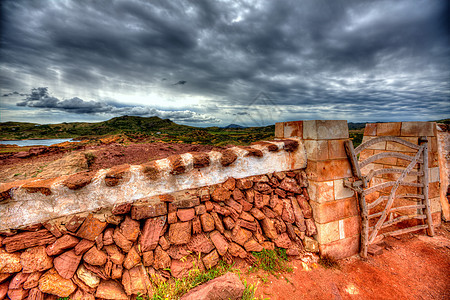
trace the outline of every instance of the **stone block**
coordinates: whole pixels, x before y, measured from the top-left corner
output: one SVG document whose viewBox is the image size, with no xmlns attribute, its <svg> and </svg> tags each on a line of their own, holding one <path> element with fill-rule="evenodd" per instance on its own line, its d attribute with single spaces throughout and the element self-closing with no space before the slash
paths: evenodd
<svg viewBox="0 0 450 300">
<path fill-rule="evenodd" d="M 104 252 L 99 250 L 95 247 L 92 247 L 85 253 L 83 257 L 84 261 L 91 265 L 97 266 L 101 266 L 105 264 L 107 260 L 108 256 Z"/>
<path fill-rule="evenodd" d="M 433 168 L 429 168 L 428 172 L 429 176 L 428 178 L 430 183 L 435 182 L 439 182 L 440 178 L 439 173 L 439 167 L 435 167 Z"/>
<path fill-rule="evenodd" d="M 319 243 L 320 244 L 326 244 L 340 239 L 339 225 L 339 221 L 335 221 L 331 222 L 322 224 L 316 222 L 317 232 L 315 238 Z"/>
<path fill-rule="evenodd" d="M 366 123 L 364 132 L 364 136 L 376 136 L 377 134 L 377 124 L 375 123 Z"/>
<path fill-rule="evenodd" d="M 347 159 L 347 155 L 345 149 L 345 143 L 346 139 L 343 139 L 339 140 L 328 140 L 328 155 L 329 159 L 337 159 L 341 158 L 343 159 Z"/>
<path fill-rule="evenodd" d="M 310 160 L 326 160 L 329 158 L 328 153 L 329 155 L 328 142 L 325 140 L 304 140 L 304 144 L 306 152 L 307 159 Z"/>
<path fill-rule="evenodd" d="M 315 161 L 308 161 L 308 165 L 306 169 L 306 172 L 309 180 L 319 181 L 323 181 L 339 179 L 345 178 L 352 177 L 351 167 L 348 159 L 335 159 L 337 160 Z"/>
<path fill-rule="evenodd" d="M 436 123 L 434 122 L 402 122 L 401 125 L 401 136 L 436 136 Z"/>
<path fill-rule="evenodd" d="M 440 197 L 436 197 L 434 198 L 429 198 L 430 206 L 431 213 L 440 212 L 442 211 L 440 200 Z"/>
<path fill-rule="evenodd" d="M 275 138 L 284 138 L 284 122 L 279 122 L 275 124 Z"/>
<path fill-rule="evenodd" d="M 207 269 L 209 269 L 213 267 L 218 264 L 220 258 L 218 252 L 215 250 L 212 251 L 212 252 L 207 255 L 202 259 L 204 264 Z"/>
<path fill-rule="evenodd" d="M 335 200 L 344 199 L 355 196 L 355 192 L 352 190 L 348 188 L 344 187 L 344 179 L 337 179 L 339 180 L 334 180 L 334 196 Z"/>
<path fill-rule="evenodd" d="M 430 183 L 429 184 L 429 191 L 428 195 L 430 199 L 433 198 L 439 197 L 440 195 L 440 182 L 432 182 Z"/>
<path fill-rule="evenodd" d="M 401 131 L 402 123 L 400 122 L 391 122 L 387 123 L 377 123 L 377 136 L 399 136 L 401 135 Z"/>
<path fill-rule="evenodd" d="M 229 245 L 222 234 L 221 233 L 217 231 L 214 231 L 210 233 L 210 238 L 219 254 L 222 256 L 227 252 Z"/>
<path fill-rule="evenodd" d="M 107 224 L 106 222 L 103 222 L 98 219 L 91 214 L 88 215 L 88 216 L 80 227 L 76 233 L 76 237 L 77 236 L 81 238 L 93 241 L 95 241 L 96 237 L 106 228 Z"/>
<path fill-rule="evenodd" d="M 187 245 L 187 248 L 191 251 L 195 253 L 207 253 L 211 252 L 214 248 L 214 246 L 207 236 L 204 234 L 199 234 L 193 236 Z"/>
<path fill-rule="evenodd" d="M 95 243 L 96 242 L 84 239 L 83 239 L 76 245 L 74 250 L 75 250 L 76 255 L 81 255 L 85 253 L 87 251 L 93 246 L 94 246 Z"/>
<path fill-rule="evenodd" d="M 288 122 L 284 122 L 283 135 L 284 138 L 297 137 L 302 138 L 303 136 L 303 121 L 292 121 Z"/>
<path fill-rule="evenodd" d="M 356 198 L 352 197 L 351 198 L 341 199 L 336 201 L 332 201 L 320 203 L 313 201 L 309 202 L 312 207 L 314 219 L 317 223 L 323 224 L 331 222 L 357 215 L 359 214 L 358 207 L 358 203 Z"/>
<path fill-rule="evenodd" d="M 310 139 L 316 140 L 327 139 L 345 139 L 349 138 L 347 121 L 343 120 L 311 120 L 309 121 L 303 121 L 303 137 L 305 140 Z"/>
<path fill-rule="evenodd" d="M 432 213 L 432 218 L 434 228 L 435 227 L 440 226 L 442 221 L 442 215 L 440 211 L 438 212 L 436 212 Z"/>
<path fill-rule="evenodd" d="M 322 203 L 330 201 L 334 201 L 334 182 L 332 181 L 327 181 L 319 182 L 310 180 L 308 188 L 307 188 L 309 196 L 311 200 L 320 203 Z"/>
<path fill-rule="evenodd" d="M 339 221 L 340 239 L 342 239 L 350 237 L 357 235 L 359 235 L 361 230 L 361 217 L 358 215 L 340 220 Z"/>
<path fill-rule="evenodd" d="M 125 257 L 121 252 L 116 245 L 110 245 L 104 247 L 107 253 L 108 253 L 109 259 L 110 260 L 115 264 L 120 265 L 122 265 L 123 262 Z M 131 247 L 130 248 L 131 250 Z"/>
<path fill-rule="evenodd" d="M 44 229 L 45 230 L 40 230 L 33 232 L 25 232 L 19 233 L 15 235 L 7 237 L 3 239 L 2 244 L 4 245 L 7 252 L 14 252 L 20 250 L 42 245 L 52 244 L 56 239 L 48 230 Z"/>
<path fill-rule="evenodd" d="M 214 230 L 215 226 L 214 222 L 214 218 L 208 213 L 204 213 L 206 214 L 201 215 L 200 218 L 203 230 L 203 231 L 208 232 Z"/>
<path fill-rule="evenodd" d="M 78 267 L 82 257 L 81 255 L 76 255 L 73 249 L 60 255 L 53 260 L 54 266 L 54 267 L 60 276 L 66 279 L 71 279 L 75 273 Z M 94 247 L 90 249 L 97 249 Z"/>
<path fill-rule="evenodd" d="M 352 256 L 359 253 L 360 243 L 360 239 L 359 235 L 355 236 L 336 241 L 326 244 L 320 244 L 319 248 L 321 256 L 328 256 L 335 259 L 340 259 Z"/>
</svg>

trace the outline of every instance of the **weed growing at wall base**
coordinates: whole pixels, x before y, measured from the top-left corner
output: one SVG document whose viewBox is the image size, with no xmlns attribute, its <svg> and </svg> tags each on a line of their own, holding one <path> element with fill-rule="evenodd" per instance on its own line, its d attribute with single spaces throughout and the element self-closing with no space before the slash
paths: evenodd
<svg viewBox="0 0 450 300">
<path fill-rule="evenodd" d="M 255 263 L 248 269 L 252 272 L 262 269 L 262 270 L 270 272 L 271 274 L 275 274 L 277 272 L 291 272 L 294 270 L 288 264 L 288 260 L 286 252 L 286 249 L 279 248 L 275 248 L 275 250 L 268 250 L 264 249 L 260 252 L 252 252 L 252 254 L 256 259 Z"/>
</svg>

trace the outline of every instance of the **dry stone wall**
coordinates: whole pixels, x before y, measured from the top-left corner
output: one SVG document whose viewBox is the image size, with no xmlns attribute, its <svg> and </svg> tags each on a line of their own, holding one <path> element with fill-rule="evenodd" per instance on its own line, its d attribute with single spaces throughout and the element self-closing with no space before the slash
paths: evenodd
<svg viewBox="0 0 450 300">
<path fill-rule="evenodd" d="M 42 299 L 64 297 L 75 299 L 127 299 L 140 293 L 152 295 L 153 291 L 150 279 L 165 280 L 170 276 L 183 277 L 194 265 L 207 269 L 215 266 L 221 259 L 230 263 L 235 259 L 243 259 L 252 264 L 254 259 L 250 252 L 277 247 L 286 249 L 288 255 L 297 256 L 306 251 L 318 252 L 318 244 L 313 238 L 316 230 L 307 190 L 308 183 L 304 169 L 282 172 L 277 172 L 237 179 L 231 177 L 220 184 L 150 197 L 141 201 L 117 204 L 108 212 L 78 214 L 3 233 L 0 237 L 0 300 L 7 296 L 11 299 Z"/>
</svg>

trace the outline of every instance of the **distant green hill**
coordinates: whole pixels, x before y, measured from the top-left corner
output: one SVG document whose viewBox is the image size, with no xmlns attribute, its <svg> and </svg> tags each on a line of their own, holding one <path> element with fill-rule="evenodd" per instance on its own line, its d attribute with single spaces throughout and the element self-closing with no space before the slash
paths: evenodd
<svg viewBox="0 0 450 300">
<path fill-rule="evenodd" d="M 179 140 L 189 143 L 196 142 L 204 144 L 225 145 L 229 143 L 236 144 L 247 144 L 254 141 L 265 139 L 273 138 L 274 132 L 274 126 L 241 128 L 224 128 L 214 127 L 202 128 L 176 124 L 168 119 L 162 119 L 158 117 L 147 117 L 124 116 L 113 118 L 105 122 L 91 123 L 79 122 L 71 123 L 49 124 L 42 125 L 33 123 L 9 122 L 0 123 L 0 140 L 44 139 L 59 138 L 78 138 L 82 137 L 93 138 L 109 135 L 123 134 L 131 136 L 137 135 L 142 136 L 153 136 L 167 141 L 174 140 Z"/>
</svg>

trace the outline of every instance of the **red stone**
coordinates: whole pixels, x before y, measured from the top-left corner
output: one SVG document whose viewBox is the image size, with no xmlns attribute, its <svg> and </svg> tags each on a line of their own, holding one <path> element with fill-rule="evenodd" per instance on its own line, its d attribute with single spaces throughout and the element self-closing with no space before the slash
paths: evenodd
<svg viewBox="0 0 450 300">
<path fill-rule="evenodd" d="M 197 253 L 208 253 L 214 249 L 214 245 L 212 243 L 205 234 L 199 234 L 193 236 L 187 245 L 187 248 L 191 251 Z"/>
<path fill-rule="evenodd" d="M 41 278 L 42 272 L 34 272 L 28 275 L 30 276 L 27 279 L 24 283 L 23 288 L 26 289 L 30 289 L 36 287 L 38 284 L 40 276 Z"/>
<path fill-rule="evenodd" d="M 231 191 L 233 191 L 235 189 L 235 185 L 236 181 L 234 178 L 230 177 L 221 185 L 225 188 Z"/>
<path fill-rule="evenodd" d="M 234 162 L 236 161 L 237 157 L 236 153 L 234 151 L 227 149 L 222 151 L 221 150 L 222 155 L 220 159 L 220 163 L 225 167 L 230 165 Z"/>
<path fill-rule="evenodd" d="M 172 167 L 172 171 L 170 172 L 172 175 L 176 175 L 184 173 L 186 171 L 186 167 L 181 156 L 179 155 L 173 155 L 168 158 Z"/>
<path fill-rule="evenodd" d="M 254 185 L 254 189 L 259 192 L 263 194 L 270 194 L 272 191 L 272 189 L 269 184 L 268 184 L 264 182 L 256 182 Z"/>
<path fill-rule="evenodd" d="M 244 245 L 245 250 L 249 252 L 260 252 L 264 249 L 263 248 L 258 242 L 251 238 L 251 239 L 248 240 Z"/>
<path fill-rule="evenodd" d="M 307 200 L 303 195 L 297 195 L 296 199 L 299 205 L 302 210 L 304 217 L 308 219 L 311 218 L 312 218 L 312 209 Z"/>
<path fill-rule="evenodd" d="M 235 257 L 239 257 L 243 259 L 246 257 L 247 257 L 247 252 L 239 245 L 233 242 L 232 241 L 229 245 L 228 251 L 231 255 Z"/>
<path fill-rule="evenodd" d="M 44 228 L 45 228 L 51 232 L 54 236 L 58 238 L 62 236 L 62 235 L 61 231 L 57 225 L 50 222 L 47 222 L 43 223 Z M 1 242 L 0 244 L 1 246 Z"/>
<path fill-rule="evenodd" d="M 83 239 L 76 245 L 74 249 L 76 255 L 81 255 L 85 253 L 87 251 L 93 246 L 94 246 L 95 242 L 89 240 Z"/>
<path fill-rule="evenodd" d="M 168 238 L 171 243 L 176 245 L 188 243 L 191 237 L 191 223 L 189 222 L 178 222 L 180 223 L 175 223 L 170 225 L 169 230 Z"/>
<path fill-rule="evenodd" d="M 225 217 L 223 220 L 224 225 L 227 230 L 229 230 L 233 229 L 235 225 L 235 221 L 230 217 Z"/>
<path fill-rule="evenodd" d="M 301 194 L 303 190 L 302 189 L 294 178 L 286 177 L 281 183 L 279 187 L 284 190 L 290 192 Z"/>
<path fill-rule="evenodd" d="M 118 185 L 120 181 L 124 178 L 129 171 L 129 167 L 131 167 L 127 164 L 123 164 L 125 165 L 120 165 L 112 167 L 105 175 L 105 182 L 106 186 L 111 187 Z"/>
<path fill-rule="evenodd" d="M 178 209 L 177 214 L 178 217 L 181 222 L 186 222 L 192 220 L 195 216 L 195 209 L 193 208 L 189 208 L 185 209 Z"/>
<path fill-rule="evenodd" d="M 48 246 L 47 245 L 46 251 L 49 256 L 53 256 L 58 255 L 64 252 L 65 249 L 73 248 L 74 247 L 78 244 L 79 240 L 79 239 L 71 235 L 67 234 L 66 234 L 56 240 L 55 242 Z"/>
<path fill-rule="evenodd" d="M 127 254 L 124 261 L 123 265 L 126 269 L 130 269 L 134 267 L 141 262 L 141 259 L 135 247 L 132 247 L 128 253 Z"/>
<path fill-rule="evenodd" d="M 93 241 L 95 241 L 96 237 L 104 230 L 108 223 L 100 221 L 91 214 L 89 214 L 85 221 L 83 223 L 78 230 L 76 234 L 78 237 L 86 239 Z"/>
<path fill-rule="evenodd" d="M 240 199 L 242 200 L 239 200 L 239 202 L 242 206 L 242 210 L 248 212 L 246 211 L 250 211 L 253 207 L 253 205 L 245 200 L 244 199 Z"/>
<path fill-rule="evenodd" d="M 154 254 L 154 268 L 157 269 L 165 269 L 170 267 L 171 263 L 171 259 L 169 255 L 160 247 L 158 247 L 160 246 L 156 247 Z"/>
<path fill-rule="evenodd" d="M 189 256 L 186 257 L 186 258 L 182 260 L 174 259 L 172 260 L 170 269 L 172 276 L 176 278 L 180 278 L 184 277 L 188 275 L 190 270 L 192 269 L 194 265 L 193 258 Z"/>
<path fill-rule="evenodd" d="M 80 189 L 89 184 L 90 184 L 95 174 L 95 172 L 80 172 L 69 176 L 65 181 L 64 179 L 63 185 L 64 185 L 70 189 L 75 190 L 76 190 Z"/>
<path fill-rule="evenodd" d="M 233 199 L 238 200 L 240 200 L 245 198 L 244 194 L 240 189 L 236 188 L 237 189 L 234 189 L 232 193 Z"/>
<path fill-rule="evenodd" d="M 53 264 L 51 257 L 47 255 L 46 251 L 44 246 L 36 246 L 38 247 L 29 248 L 22 252 L 20 256 L 20 262 L 23 268 L 22 272 L 27 273 L 32 273 L 38 271 L 43 271 L 52 268 Z"/>
<path fill-rule="evenodd" d="M 221 220 L 216 212 L 211 212 L 211 216 L 213 217 L 214 221 L 215 227 L 220 233 L 224 233 L 224 229 L 225 230 L 223 225 L 222 220 Z"/>
<path fill-rule="evenodd" d="M 171 247 L 166 251 L 169 256 L 173 259 L 180 260 L 186 258 L 190 253 L 186 245 L 175 245 Z"/>
<path fill-rule="evenodd" d="M 269 205 L 270 199 L 270 195 L 261 194 L 257 192 L 255 192 L 254 204 L 256 208 L 261 209 L 265 206 Z"/>
<path fill-rule="evenodd" d="M 164 216 L 153 218 L 146 220 L 139 241 L 141 247 L 141 251 L 143 252 L 155 249 L 158 244 L 160 235 L 166 223 L 166 219 L 166 217 Z"/>
<path fill-rule="evenodd" d="M 250 211 L 250 212 L 257 220 L 261 220 L 265 218 L 265 216 L 260 210 L 256 208 L 252 208 Z"/>
<path fill-rule="evenodd" d="M 215 227 L 214 222 L 214 218 L 208 213 L 206 213 L 202 215 L 201 214 L 200 218 L 202 225 L 203 231 L 208 232 L 214 230 Z"/>
<path fill-rule="evenodd" d="M 108 228 L 104 231 L 103 236 L 103 244 L 106 245 L 110 245 L 114 243 L 113 237 L 114 231 L 114 229 L 112 228 Z"/>
<path fill-rule="evenodd" d="M 124 237 L 133 242 L 135 242 L 137 239 L 139 235 L 140 231 L 140 224 L 139 222 L 132 219 L 127 215 L 124 220 L 120 225 L 120 230 Z"/>
<path fill-rule="evenodd" d="M 214 207 L 212 202 L 210 201 L 206 201 L 205 203 L 206 211 L 208 212 L 212 211 Z"/>
<path fill-rule="evenodd" d="M 80 255 L 76 255 L 74 250 L 70 250 L 60 255 L 53 260 L 54 266 L 56 270 L 60 276 L 66 279 L 71 279 L 75 273 L 81 260 L 82 256 Z M 97 248 L 93 248 L 91 249 L 95 249 Z"/>
<path fill-rule="evenodd" d="M 292 245 L 292 243 L 287 233 L 283 233 L 279 235 L 278 236 L 274 241 L 275 245 L 280 248 L 282 248 L 289 249 Z"/>
<path fill-rule="evenodd" d="M 44 295 L 37 287 L 30 289 L 28 296 L 28 300 L 44 300 Z M 0 298 L 1 300 L 1 296 L 0 294 Z"/>
<path fill-rule="evenodd" d="M 197 215 L 201 215 L 205 213 L 206 213 L 206 206 L 203 204 L 196 206 L 195 209 L 195 214 Z"/>
<path fill-rule="evenodd" d="M 75 215 L 65 224 L 65 228 L 69 231 L 72 232 L 76 232 L 77 230 L 82 224 L 86 218 L 84 217 L 77 216 Z"/>
<path fill-rule="evenodd" d="M 221 186 L 219 186 L 215 188 L 211 195 L 211 197 L 214 201 L 218 202 L 222 202 L 230 198 L 231 196 L 231 192 L 227 189 Z"/>
<path fill-rule="evenodd" d="M 305 219 L 306 231 L 306 235 L 308 236 L 312 236 L 318 233 L 317 232 L 316 226 L 313 219 Z"/>
<path fill-rule="evenodd" d="M 245 288 L 241 281 L 237 275 L 229 272 L 208 282 L 193 289 L 183 296 L 181 300 L 218 299 L 242 299 Z"/>
<path fill-rule="evenodd" d="M 159 244 L 164 251 L 165 251 L 170 248 L 170 244 L 164 236 L 161 236 L 159 239 Z"/>
<path fill-rule="evenodd" d="M 253 185 L 253 181 L 251 179 L 247 178 L 237 179 L 236 186 L 237 188 L 242 190 L 242 189 L 246 190 L 251 188 Z"/>
<path fill-rule="evenodd" d="M 292 205 L 290 201 L 286 199 L 283 199 L 284 208 L 282 214 L 282 219 L 286 222 L 290 223 L 294 223 L 296 221 L 293 208 L 292 209 Z"/>
<path fill-rule="evenodd" d="M 125 203 L 117 205 L 112 209 L 112 214 L 117 215 L 128 214 L 131 210 L 131 203 Z"/>
<path fill-rule="evenodd" d="M 272 240 L 277 238 L 278 236 L 276 229 L 274 225 L 274 222 L 268 218 L 266 218 L 261 221 L 260 222 L 260 223 L 265 235 Z"/>
<path fill-rule="evenodd" d="M 95 295 L 96 298 L 115 300 L 128 300 L 128 296 L 125 293 L 121 284 L 116 282 L 117 281 L 109 280 L 107 281 L 101 281 L 100 285 L 97 288 Z"/>
<path fill-rule="evenodd" d="M 108 258 L 105 252 L 99 250 L 95 247 L 92 247 L 91 249 L 84 254 L 83 258 L 85 262 L 91 265 L 97 266 L 101 266 L 105 264 Z"/>
<path fill-rule="evenodd" d="M 154 260 L 154 256 L 153 251 L 146 251 L 145 253 L 144 251 L 142 257 L 143 265 L 147 267 L 152 265 Z"/>
<path fill-rule="evenodd" d="M 112 244 L 114 245 L 109 245 L 104 247 L 108 255 L 110 261 L 111 260 L 114 264 L 121 265 L 122 265 L 123 262 L 125 257 L 121 252 L 116 245 Z"/>
<path fill-rule="evenodd" d="M 210 165 L 210 159 L 208 154 L 200 152 L 191 152 L 190 154 L 192 155 L 193 159 L 193 167 L 196 168 L 201 168 L 206 167 Z"/>
<path fill-rule="evenodd" d="M 212 252 L 208 254 L 202 259 L 204 264 L 207 269 L 209 269 L 217 265 L 220 259 L 218 252 L 215 250 L 212 251 Z"/>
<path fill-rule="evenodd" d="M 28 295 L 29 291 L 22 288 L 17 288 L 19 289 L 9 289 L 8 292 L 8 298 L 11 300 L 20 300 L 25 299 Z"/>
<path fill-rule="evenodd" d="M 275 194 L 276 194 L 282 198 L 286 198 L 286 192 L 284 190 L 277 188 L 274 190 Z"/>
<path fill-rule="evenodd" d="M 138 220 L 150 218 L 154 217 L 163 216 L 167 214 L 167 204 L 164 202 L 160 202 L 162 203 L 157 203 L 149 205 L 150 204 L 134 204 L 131 209 L 131 215 L 132 219 Z"/>
<path fill-rule="evenodd" d="M 238 244 L 242 246 L 243 246 L 248 239 L 252 236 L 252 233 L 249 231 L 240 227 L 241 226 L 235 226 L 232 232 L 232 240 Z"/>
<path fill-rule="evenodd" d="M 241 219 L 237 222 L 239 222 L 239 226 L 243 228 L 247 229 L 253 232 L 256 231 L 256 227 L 257 229 L 255 222 L 251 222 L 244 220 Z"/>
<path fill-rule="evenodd" d="M 44 229 L 34 232 L 25 232 L 10 236 L 3 239 L 2 244 L 5 245 L 6 252 L 14 252 L 20 250 L 42 245 L 52 244 L 56 239 L 48 230 Z"/>
<path fill-rule="evenodd" d="M 242 211 L 242 205 L 235 201 L 231 199 L 227 199 L 225 202 L 226 205 L 232 208 L 240 214 Z"/>
<path fill-rule="evenodd" d="M 128 252 L 131 248 L 133 244 L 133 243 L 126 238 L 120 231 L 119 228 L 116 228 L 114 232 L 113 237 L 115 244 L 120 247 L 123 251 Z"/>
<path fill-rule="evenodd" d="M 214 245 L 220 255 L 224 255 L 227 252 L 228 248 L 228 244 L 224 237 L 217 231 L 214 231 L 210 233 L 210 238 Z"/>
<path fill-rule="evenodd" d="M 202 232 L 202 227 L 200 219 L 197 215 L 192 221 L 192 234 L 198 234 Z"/>
<path fill-rule="evenodd" d="M 26 281 L 30 274 L 22 273 L 24 272 L 19 272 L 12 278 L 9 284 L 9 289 L 16 289 L 21 288 L 24 282 Z"/>
</svg>

